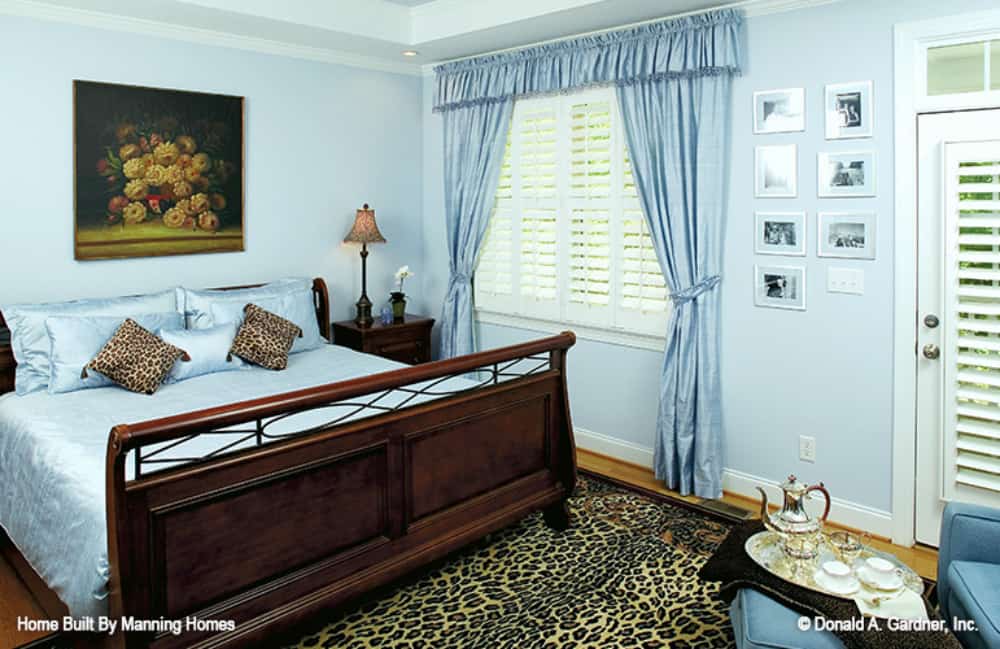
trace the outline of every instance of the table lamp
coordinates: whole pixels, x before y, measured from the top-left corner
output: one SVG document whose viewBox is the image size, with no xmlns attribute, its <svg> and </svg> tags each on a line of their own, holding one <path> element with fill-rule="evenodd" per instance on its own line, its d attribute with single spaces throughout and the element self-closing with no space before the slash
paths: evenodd
<svg viewBox="0 0 1000 649">
<path fill-rule="evenodd" d="M 385 243 L 386 241 L 378 229 L 375 218 L 375 211 L 366 203 L 363 208 L 356 210 L 356 218 L 351 230 L 343 241 L 347 243 L 362 243 L 361 253 L 362 267 L 362 293 L 356 305 L 357 311 L 355 322 L 359 327 L 370 327 L 373 322 L 371 311 L 372 304 L 367 295 L 366 264 L 368 254 L 367 243 Z"/>
</svg>

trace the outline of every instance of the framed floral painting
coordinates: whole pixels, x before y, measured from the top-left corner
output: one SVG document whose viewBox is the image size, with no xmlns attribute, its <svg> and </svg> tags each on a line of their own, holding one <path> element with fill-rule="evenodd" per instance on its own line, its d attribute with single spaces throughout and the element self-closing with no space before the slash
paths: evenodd
<svg viewBox="0 0 1000 649">
<path fill-rule="evenodd" d="M 81 260 L 242 251 L 244 246 L 244 114 L 242 97 L 74 80 L 75 208 L 75 258 Z"/>
</svg>

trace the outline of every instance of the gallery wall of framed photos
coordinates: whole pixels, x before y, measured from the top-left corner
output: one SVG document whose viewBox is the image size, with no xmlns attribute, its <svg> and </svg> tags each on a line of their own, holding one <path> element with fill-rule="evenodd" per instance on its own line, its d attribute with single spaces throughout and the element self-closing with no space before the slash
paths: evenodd
<svg viewBox="0 0 1000 649">
<path fill-rule="evenodd" d="M 877 214 L 865 208 L 865 199 L 877 197 L 875 147 L 864 145 L 874 137 L 872 80 L 827 84 L 822 88 L 824 145 L 815 158 L 815 173 L 800 178 L 800 145 L 807 132 L 806 110 L 808 89 L 802 87 L 755 91 L 753 95 L 753 133 L 757 136 L 754 149 L 754 304 L 759 307 L 799 310 L 806 310 L 808 258 L 812 255 L 840 260 L 875 260 Z M 818 201 L 818 208 L 812 215 L 799 203 L 813 192 Z"/>
</svg>

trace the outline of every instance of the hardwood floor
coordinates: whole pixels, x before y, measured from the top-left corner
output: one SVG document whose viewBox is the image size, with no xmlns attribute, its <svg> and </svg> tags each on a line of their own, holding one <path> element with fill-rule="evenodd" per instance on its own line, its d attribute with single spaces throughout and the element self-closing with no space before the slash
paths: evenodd
<svg viewBox="0 0 1000 649">
<path fill-rule="evenodd" d="M 19 631 L 17 627 L 17 619 L 22 616 L 31 619 L 42 619 L 46 617 L 41 607 L 34 599 L 17 575 L 6 561 L 0 556 L 0 647 L 11 648 L 28 643 L 47 635 L 43 632 L 33 632 Z"/>
<path fill-rule="evenodd" d="M 653 472 L 649 469 L 587 451 L 582 449 L 577 449 L 578 467 L 659 493 L 694 503 L 701 502 L 700 498 L 689 496 L 682 496 L 665 488 L 661 482 L 655 479 Z M 881 550 L 893 553 L 923 577 L 936 579 L 937 563 L 937 553 L 935 549 L 920 545 L 909 548 L 892 544 L 886 538 L 874 537 L 871 544 Z M 759 511 L 760 501 L 725 492 L 723 502 L 754 512 Z M 847 529 L 831 522 L 828 527 Z"/>
<path fill-rule="evenodd" d="M 16 647 L 40 638 L 46 634 L 17 631 L 16 621 L 19 615 L 38 620 L 45 617 L 43 610 L 7 563 L 0 557 L 0 648 Z M 701 498 L 681 496 L 664 488 L 649 469 L 630 464 L 583 450 L 578 450 L 578 463 L 581 468 L 656 492 L 695 503 L 699 502 Z M 894 545 L 883 539 L 874 539 L 873 544 L 879 548 L 893 553 L 924 577 L 934 579 L 936 574 L 937 551 L 923 546 L 908 548 Z M 759 502 L 726 492 L 723 501 L 754 512 L 759 508 Z"/>
</svg>

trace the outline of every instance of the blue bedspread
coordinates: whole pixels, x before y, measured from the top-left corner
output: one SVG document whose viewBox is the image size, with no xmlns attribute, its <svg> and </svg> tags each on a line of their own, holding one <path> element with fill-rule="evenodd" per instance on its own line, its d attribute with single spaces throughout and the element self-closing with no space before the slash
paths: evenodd
<svg viewBox="0 0 1000 649">
<path fill-rule="evenodd" d="M 0 397 L 0 523 L 31 565 L 66 604 L 74 617 L 106 615 L 108 570 L 105 506 L 105 459 L 109 430 L 118 423 L 132 423 L 202 409 L 400 368 L 400 363 L 326 344 L 319 349 L 290 356 L 287 370 L 278 372 L 257 368 L 206 375 L 161 387 L 154 396 L 135 394 L 113 386 L 56 395 L 38 392 L 22 396 L 8 394 Z M 297 430 L 331 420 L 329 412 L 318 411 L 299 415 L 294 422 L 283 423 Z M 199 446 L 188 450 L 207 452 L 226 442 L 205 435 L 191 443 Z M 438 389 L 461 389 L 474 385 L 461 379 L 451 379 Z"/>
</svg>

